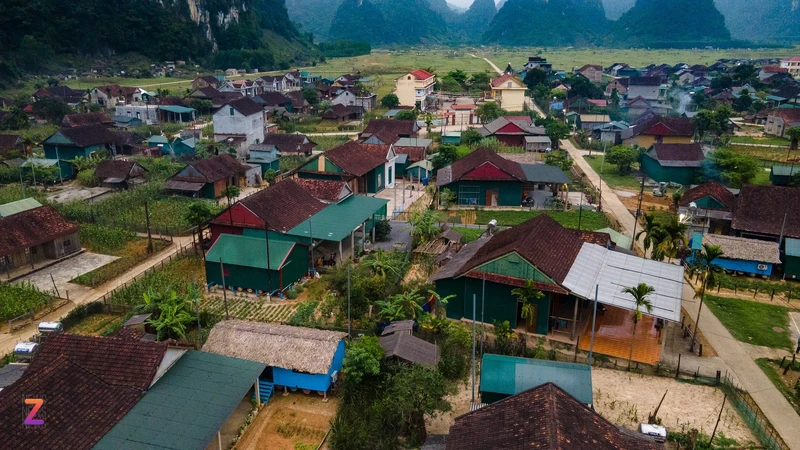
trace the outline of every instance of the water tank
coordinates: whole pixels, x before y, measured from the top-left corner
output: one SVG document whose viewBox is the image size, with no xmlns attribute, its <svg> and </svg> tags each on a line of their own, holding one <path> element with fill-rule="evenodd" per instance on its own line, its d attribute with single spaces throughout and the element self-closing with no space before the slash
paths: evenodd
<svg viewBox="0 0 800 450">
<path fill-rule="evenodd" d="M 40 322 L 38 326 L 38 331 L 43 334 L 49 334 L 56 333 L 62 331 L 62 324 L 59 322 Z"/>
<path fill-rule="evenodd" d="M 17 344 L 14 348 L 14 355 L 18 361 L 29 361 L 34 355 L 38 349 L 38 344 L 31 342 L 22 342 Z"/>
</svg>

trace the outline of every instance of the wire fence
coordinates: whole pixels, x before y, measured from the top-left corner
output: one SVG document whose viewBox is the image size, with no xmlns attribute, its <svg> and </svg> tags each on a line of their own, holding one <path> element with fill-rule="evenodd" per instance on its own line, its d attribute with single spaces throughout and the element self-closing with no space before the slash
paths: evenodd
<svg viewBox="0 0 800 450">
<path fill-rule="evenodd" d="M 729 400 L 745 423 L 764 449 L 771 450 L 789 450 L 788 446 L 773 427 L 751 396 L 744 390 L 738 387 L 726 374 L 720 381 L 719 386 L 722 391 L 727 394 Z"/>
</svg>

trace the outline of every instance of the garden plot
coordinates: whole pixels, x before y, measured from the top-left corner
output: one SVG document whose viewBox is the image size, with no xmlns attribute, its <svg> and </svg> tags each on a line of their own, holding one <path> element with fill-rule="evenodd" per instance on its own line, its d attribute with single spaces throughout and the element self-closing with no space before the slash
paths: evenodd
<svg viewBox="0 0 800 450">
<path fill-rule="evenodd" d="M 285 322 L 289 320 L 297 309 L 298 305 L 296 302 L 278 304 L 259 299 L 235 297 L 231 295 L 227 299 L 230 316 L 239 319 L 266 322 Z M 225 316 L 225 303 L 222 294 L 207 294 L 207 298 L 203 305 L 203 309 L 208 312 L 221 316 Z"/>
</svg>

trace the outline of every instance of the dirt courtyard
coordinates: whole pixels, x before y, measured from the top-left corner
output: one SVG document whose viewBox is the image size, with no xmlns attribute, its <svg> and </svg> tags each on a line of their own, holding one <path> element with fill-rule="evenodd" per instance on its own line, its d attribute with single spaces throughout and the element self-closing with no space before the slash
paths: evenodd
<svg viewBox="0 0 800 450">
<path fill-rule="evenodd" d="M 330 420 L 335 416 L 338 405 L 338 399 L 329 397 L 328 402 L 323 402 L 321 397 L 315 395 L 307 395 L 300 392 L 291 392 L 285 397 L 281 391 L 276 391 L 270 400 L 268 405 L 261 410 L 242 438 L 237 444 L 236 448 L 240 450 L 296 450 L 295 444 L 301 443 L 310 448 L 317 448 L 330 427 Z"/>
<path fill-rule="evenodd" d="M 635 431 L 639 423 L 647 421 L 647 417 L 655 408 L 665 391 L 669 390 L 658 414 L 665 426 L 672 431 L 679 431 L 683 426 L 687 429 L 696 428 L 707 434 L 712 432 L 724 395 L 720 390 L 712 387 L 691 384 L 677 381 L 671 378 L 640 375 L 611 369 L 593 368 L 592 374 L 595 408 L 599 414 L 615 424 Z M 426 418 L 427 430 L 429 434 L 440 434 L 447 433 L 455 418 L 469 411 L 471 396 L 471 387 L 469 383 L 461 383 L 457 394 L 446 398 L 451 402 L 452 410 L 435 418 Z M 754 438 L 728 401 L 723 414 L 718 430 L 741 443 L 756 442 Z"/>
</svg>

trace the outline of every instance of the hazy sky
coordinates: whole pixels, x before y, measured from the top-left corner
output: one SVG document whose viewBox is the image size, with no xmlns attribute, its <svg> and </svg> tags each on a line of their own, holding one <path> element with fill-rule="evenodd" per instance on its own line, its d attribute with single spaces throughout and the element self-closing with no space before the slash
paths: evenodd
<svg viewBox="0 0 800 450">
<path fill-rule="evenodd" d="M 463 7 L 467 7 L 474 1 L 472 0 L 448 0 L 448 3 Z"/>
</svg>

